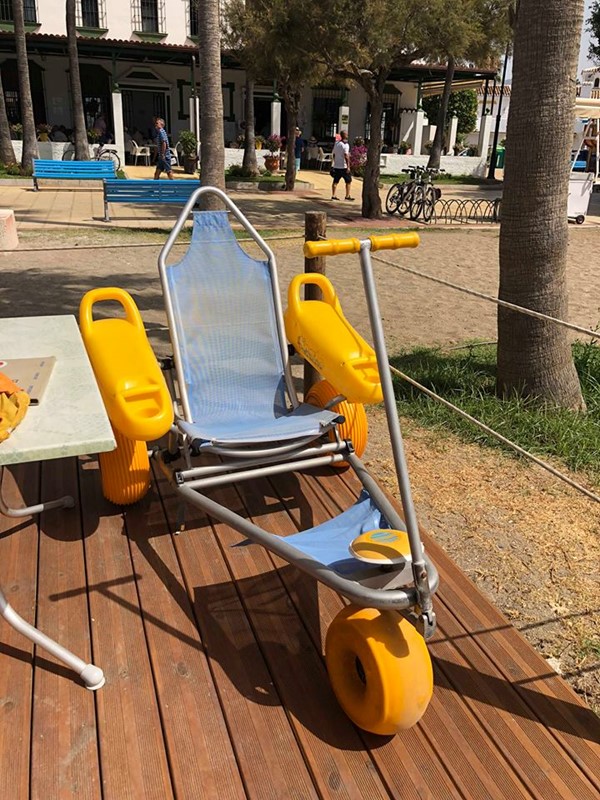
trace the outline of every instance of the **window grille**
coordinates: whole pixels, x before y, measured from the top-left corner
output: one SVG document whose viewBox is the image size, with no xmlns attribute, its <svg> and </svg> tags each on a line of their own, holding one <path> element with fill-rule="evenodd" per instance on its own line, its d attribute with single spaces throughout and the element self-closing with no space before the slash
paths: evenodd
<svg viewBox="0 0 600 800">
<path fill-rule="evenodd" d="M 133 23 L 133 31 L 141 33 L 166 33 L 165 28 L 165 5 L 164 0 L 134 0 L 132 9 Z"/>
<path fill-rule="evenodd" d="M 337 87 L 318 87 L 313 90 L 313 101 L 312 130 L 313 134 L 319 141 L 333 139 L 337 132 L 339 108 L 343 103 L 344 90 Z"/>
<path fill-rule="evenodd" d="M 94 28 L 101 29 L 106 29 L 106 18 L 104 0 L 78 0 L 76 11 L 77 16 L 76 23 L 78 27 Z"/>
<path fill-rule="evenodd" d="M 36 0 L 24 0 L 24 22 L 27 24 L 38 24 L 38 18 Z M 14 20 L 12 0 L 0 0 L 0 22 L 7 22 L 12 23 Z"/>
</svg>

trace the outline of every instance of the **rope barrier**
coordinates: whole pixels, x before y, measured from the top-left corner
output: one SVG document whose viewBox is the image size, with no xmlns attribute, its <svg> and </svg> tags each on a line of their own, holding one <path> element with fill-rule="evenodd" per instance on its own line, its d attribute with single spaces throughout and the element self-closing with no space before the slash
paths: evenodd
<svg viewBox="0 0 600 800">
<path fill-rule="evenodd" d="M 564 327 L 584 334 L 595 339 L 600 338 L 600 331 L 586 328 L 553 317 L 491 296 L 475 290 L 471 290 L 441 278 L 439 278 L 412 268 L 401 265 L 373 254 L 372 259 L 409 273 L 416 276 L 424 278 L 439 284 L 478 298 L 486 300 L 495 304 L 538 319 L 555 323 Z"/>
<path fill-rule="evenodd" d="M 504 444 L 530 460 L 584 494 L 596 502 L 600 503 L 600 496 L 596 494 L 557 469 L 492 429 L 447 400 L 408 376 L 389 364 L 391 372 L 404 380 L 427 395 L 438 401 Z"/>
<path fill-rule="evenodd" d="M 13 252 L 17 254 L 29 252 L 40 252 L 78 250 L 92 250 L 133 248 L 154 247 L 163 247 L 164 241 L 160 242 L 132 243 L 127 243 L 107 245 L 89 245 L 54 247 L 32 248 L 20 248 Z M 263 237 L 265 241 L 279 241 L 301 239 L 305 237 L 301 234 L 295 234 L 286 236 L 277 236 Z M 173 246 L 189 246 L 190 241 L 184 241 L 182 242 L 175 242 Z M 237 240 L 243 242 L 253 242 L 252 238 L 248 237 Z"/>
</svg>

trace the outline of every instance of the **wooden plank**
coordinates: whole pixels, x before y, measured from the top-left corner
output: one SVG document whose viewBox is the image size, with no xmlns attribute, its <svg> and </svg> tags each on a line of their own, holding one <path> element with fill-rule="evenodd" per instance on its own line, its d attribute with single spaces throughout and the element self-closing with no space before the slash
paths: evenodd
<svg viewBox="0 0 600 800">
<path fill-rule="evenodd" d="M 218 522 L 215 526 L 227 562 L 262 650 L 277 690 L 284 704 L 316 786 L 322 798 L 383 798 L 389 795 L 371 759 L 364 753 L 361 740 L 353 726 L 337 704 L 329 683 L 321 656 L 315 649 L 305 628 L 305 619 L 298 616 L 265 550 L 259 546 L 245 542 L 241 535 Z M 217 502 L 245 513 L 239 497 L 233 488 L 227 487 L 211 495 Z M 270 529 L 270 510 L 277 511 L 279 499 L 273 508 L 272 498 L 265 498 L 264 516 L 259 523 Z"/>
<path fill-rule="evenodd" d="M 33 670 L 33 644 L 2 619 L 0 627 L 0 797 L 15 800 L 29 800 L 30 747 Z M 8 602 L 30 625 L 35 623 L 35 609 L 38 533 L 37 522 L 31 518 L 13 519 L 0 515 L 0 581 Z M 2 469 L 2 497 L 9 507 L 18 507 L 39 502 L 39 468 L 34 463 Z M 24 487 L 22 496 L 19 487 Z"/>
<path fill-rule="evenodd" d="M 92 639 L 95 662 L 104 670 L 107 683 L 96 695 L 103 796 L 104 800 L 169 800 L 173 794 L 151 666 L 140 609 L 136 582 L 122 514 L 102 498 L 98 465 L 90 458 L 79 462 L 89 599 L 92 623 Z"/>
<path fill-rule="evenodd" d="M 175 544 L 190 596 L 193 600 L 195 617 L 210 661 L 211 669 L 232 737 L 248 796 L 254 800 L 270 798 L 294 798 L 310 800 L 317 796 L 294 734 L 270 675 L 211 526 L 199 510 L 188 507 L 185 534 L 175 537 Z M 160 485 L 168 517 L 176 520 L 179 502 L 163 478 Z"/>
<path fill-rule="evenodd" d="M 466 797 L 480 797 L 530 796 L 524 792 L 520 794 L 519 783 L 513 779 L 507 782 L 514 794 L 499 794 L 496 782 L 496 771 L 490 774 L 474 769 L 477 760 L 461 732 L 435 694 L 432 703 L 418 726 L 401 733 L 387 742 L 386 747 L 381 747 L 381 738 L 361 732 L 364 744 L 372 749 L 372 756 L 387 780 L 392 791 L 405 791 L 406 777 L 402 772 L 411 767 L 411 779 L 417 787 L 424 780 L 427 785 L 436 787 L 436 797 L 455 796 L 457 792 Z M 305 475 L 289 476 L 278 476 L 274 484 L 288 511 L 298 525 L 299 519 L 290 500 L 294 495 L 294 485 L 313 511 L 312 525 L 320 524 L 351 505 L 356 498 L 332 471 L 317 478 Z M 320 587 L 319 597 L 322 619 L 332 619 L 342 607 L 342 602 L 337 595 L 325 587 Z M 319 646 L 319 632 L 313 629 L 311 633 L 317 647 Z M 504 764 L 495 763 L 495 771 Z M 465 776 L 463 766 L 469 767 Z M 300 579 L 296 585 L 303 586 Z"/>
<path fill-rule="evenodd" d="M 38 798 L 71 797 L 93 800 L 101 796 L 94 696 L 71 670 L 39 647 L 36 652 L 32 741 L 31 795 Z M 91 662 L 90 629 L 80 511 L 78 501 L 77 464 L 75 458 L 60 461 L 44 462 L 42 466 L 42 498 L 47 500 L 71 494 L 78 504 L 74 509 L 57 509 L 40 515 L 38 602 L 37 626 L 45 633 L 86 661 Z"/>
<path fill-rule="evenodd" d="M 188 799 L 214 798 L 235 800 L 245 795 L 234 752 L 202 643 L 195 622 L 190 599 L 187 594 L 163 508 L 157 494 L 151 491 L 143 501 L 126 510 L 126 523 L 140 600 L 140 607 L 146 633 L 175 794 L 179 800 Z"/>
<path fill-rule="evenodd" d="M 437 663 L 446 678 L 472 708 L 477 719 L 511 762 L 515 771 L 533 792 L 538 792 L 545 784 L 544 797 L 595 797 L 597 776 L 595 756 L 589 749 L 585 753 L 586 742 L 578 742 L 580 754 L 573 758 L 565 750 L 564 723 L 559 737 L 553 736 L 544 712 L 543 694 L 529 693 L 530 706 L 524 701 L 522 681 L 536 677 L 536 671 L 523 671 L 519 681 L 515 681 L 516 658 L 527 652 L 527 658 L 538 665 L 537 675 L 545 676 L 540 682 L 540 686 L 548 680 L 547 689 L 569 694 L 573 703 L 558 703 L 561 711 L 577 718 L 585 717 L 597 734 L 600 724 L 598 718 L 581 704 L 561 678 L 549 674 L 543 660 L 452 562 L 434 542 L 424 534 L 427 549 L 444 573 L 436 605 L 442 629 L 450 640 L 461 644 L 444 651 L 444 661 L 440 655 Z M 494 639 L 500 631 L 519 643 L 514 649 L 507 649 L 498 643 L 492 654 L 478 644 L 480 636 L 472 632 L 477 629 Z M 438 637 L 431 643 L 432 652 L 440 654 L 442 640 Z M 488 624 L 481 621 L 484 607 L 494 620 Z M 351 476 L 345 476 L 346 482 L 358 488 L 358 480 Z M 587 761 L 587 766 L 583 775 L 574 763 Z M 580 732 L 587 726 L 581 725 Z"/>
<path fill-rule="evenodd" d="M 521 767 L 506 761 L 503 751 L 496 747 L 494 730 L 482 731 L 477 719 L 483 714 L 490 714 L 483 708 L 468 710 L 462 697 L 463 686 L 452 686 L 443 670 L 444 662 L 439 659 L 435 662 L 437 687 L 430 708 L 419 725 L 435 745 L 436 751 L 444 754 L 443 763 L 453 779 L 469 797 L 479 797 L 498 796 L 502 797 L 537 796 L 538 786 L 523 779 Z M 451 691 L 444 701 L 449 702 L 454 694 L 459 703 L 453 703 L 452 720 L 460 720 L 460 725 L 470 732 L 468 737 L 462 736 L 461 748 L 455 747 L 460 738 L 448 736 L 448 718 L 444 726 L 432 720 L 434 716 L 448 717 L 438 697 L 440 686 Z M 336 504 L 343 507 L 355 496 L 360 484 L 354 477 L 344 476 L 339 485 L 347 484 L 347 492 L 340 488 Z M 322 485 L 326 485 L 333 498 L 336 493 L 335 476 L 320 475 L 318 482 Z M 441 611 L 438 615 L 439 628 L 438 637 L 444 637 L 445 622 Z M 435 638 L 430 647 L 432 654 L 436 653 Z M 455 734 L 461 735 L 458 729 Z"/>
<path fill-rule="evenodd" d="M 568 758 L 571 764 L 579 764 L 585 776 L 586 791 L 593 789 L 592 797 L 600 793 L 600 720 L 577 696 L 563 680 L 550 669 L 544 659 L 534 651 L 521 634 L 487 601 L 474 603 L 474 586 L 443 553 L 439 552 L 440 548 L 431 543 L 430 550 L 452 577 L 442 589 L 444 599 L 455 609 L 460 608 L 461 621 L 471 639 L 486 656 L 497 665 L 499 680 L 510 682 L 521 704 L 519 710 L 523 717 L 522 727 L 528 731 L 532 719 L 540 722 L 554 740 L 553 747 L 545 738 L 537 745 L 552 757 L 555 750 L 563 750 L 563 759 Z M 513 703 L 512 713 L 518 713 Z"/>
</svg>

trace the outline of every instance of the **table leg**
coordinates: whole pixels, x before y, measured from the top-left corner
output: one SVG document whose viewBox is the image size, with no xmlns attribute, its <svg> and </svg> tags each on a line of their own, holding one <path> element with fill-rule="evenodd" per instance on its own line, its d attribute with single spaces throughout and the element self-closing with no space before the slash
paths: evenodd
<svg viewBox="0 0 600 800">
<path fill-rule="evenodd" d="M 93 690 L 101 688 L 106 681 L 102 670 L 94 665 L 87 663 L 24 620 L 9 604 L 1 588 L 0 589 L 0 613 L 10 625 L 37 645 L 45 649 L 75 671 L 81 678 L 88 689 Z M 18 518 L 38 514 L 44 511 L 62 507 L 67 508 L 74 507 L 75 503 L 72 496 L 65 496 L 59 499 L 17 509 L 12 509 L 6 506 L 0 493 L 0 513 L 9 517 Z"/>
<path fill-rule="evenodd" d="M 10 625 L 37 645 L 45 649 L 75 671 L 82 679 L 88 689 L 93 690 L 101 688 L 106 681 L 102 670 L 92 664 L 88 664 L 68 650 L 28 623 L 11 607 L 0 588 L 0 613 Z"/>
<path fill-rule="evenodd" d="M 59 499 L 17 509 L 13 509 L 6 506 L 0 494 L 0 512 L 6 516 L 15 518 L 19 518 L 28 516 L 32 516 L 48 510 L 59 508 L 72 508 L 75 504 L 73 497 L 69 496 L 65 496 Z"/>
</svg>

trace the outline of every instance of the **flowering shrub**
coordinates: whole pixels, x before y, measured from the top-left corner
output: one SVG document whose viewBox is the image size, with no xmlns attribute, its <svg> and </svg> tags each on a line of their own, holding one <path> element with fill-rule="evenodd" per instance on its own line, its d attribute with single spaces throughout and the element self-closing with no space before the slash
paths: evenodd
<svg viewBox="0 0 600 800">
<path fill-rule="evenodd" d="M 52 131 L 52 127 L 50 124 L 44 123 L 40 123 L 39 125 L 38 123 L 36 130 L 38 134 L 39 134 L 43 133 L 48 134 Z"/>
<path fill-rule="evenodd" d="M 22 139 L 23 130 L 23 126 L 19 123 L 15 123 L 10 125 L 11 138 L 14 138 L 18 140 Z"/>
<path fill-rule="evenodd" d="M 265 143 L 266 148 L 272 153 L 276 153 L 281 149 L 282 141 L 281 137 L 274 133 L 266 138 Z"/>
<path fill-rule="evenodd" d="M 352 175 L 359 177 L 364 177 L 364 170 L 367 159 L 367 147 L 364 145 L 356 145 L 351 148 L 350 153 L 350 167 Z"/>
<path fill-rule="evenodd" d="M 94 143 L 98 141 L 100 137 L 100 133 L 95 129 L 94 128 L 87 130 L 87 136 L 88 142 L 93 144 Z"/>
</svg>

